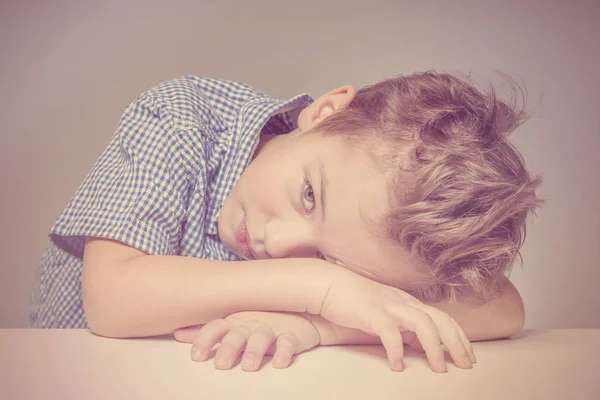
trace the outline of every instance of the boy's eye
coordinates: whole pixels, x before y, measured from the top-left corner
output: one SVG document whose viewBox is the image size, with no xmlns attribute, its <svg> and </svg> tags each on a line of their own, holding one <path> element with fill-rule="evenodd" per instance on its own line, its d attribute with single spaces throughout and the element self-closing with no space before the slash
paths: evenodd
<svg viewBox="0 0 600 400">
<path fill-rule="evenodd" d="M 314 194 L 312 186 L 309 182 L 305 182 L 301 196 L 303 205 L 306 209 L 307 211 L 311 212 L 314 210 L 315 204 Z"/>
</svg>

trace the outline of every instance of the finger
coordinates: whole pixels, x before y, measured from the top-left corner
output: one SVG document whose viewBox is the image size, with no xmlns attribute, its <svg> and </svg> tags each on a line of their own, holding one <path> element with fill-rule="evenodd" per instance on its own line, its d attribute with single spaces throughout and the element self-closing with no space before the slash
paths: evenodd
<svg viewBox="0 0 600 400">
<path fill-rule="evenodd" d="M 408 305 L 393 313 L 405 329 L 415 332 L 425 352 L 433 371 L 442 373 L 447 372 L 447 368 L 444 354 L 444 350 L 441 344 L 441 340 L 438 329 L 430 315 L 419 309 Z"/>
<path fill-rule="evenodd" d="M 295 353 L 297 348 L 297 342 L 295 338 L 292 334 L 286 332 L 281 334 L 276 340 L 275 351 L 272 362 L 273 368 L 287 368 L 290 364 Z"/>
<path fill-rule="evenodd" d="M 417 337 L 415 333 L 411 331 L 401 331 L 402 339 L 403 337 L 403 342 L 419 352 L 424 352 L 424 350 Z"/>
<path fill-rule="evenodd" d="M 231 369 L 234 363 L 246 345 L 251 332 L 249 328 L 238 325 L 231 329 L 223 338 L 215 356 L 214 363 L 216 369 Z"/>
<path fill-rule="evenodd" d="M 463 330 L 453 318 L 452 321 L 455 325 L 456 327 L 462 342 L 466 349 L 469 355 L 470 361 L 471 359 L 472 363 L 476 363 L 477 362 L 472 344 L 467 337 Z"/>
<path fill-rule="evenodd" d="M 473 365 L 467 349 L 460 335 L 459 330 L 462 331 L 451 317 L 447 314 L 440 311 L 433 307 L 426 305 L 420 305 L 415 307 L 425 312 L 432 319 L 436 326 L 442 343 L 446 346 L 456 366 L 463 369 L 471 369 Z"/>
<path fill-rule="evenodd" d="M 208 357 L 210 352 L 214 346 L 222 340 L 222 339 L 230 330 L 234 326 L 232 322 L 221 319 L 213 320 L 202 327 L 193 343 L 191 351 L 191 358 L 195 361 L 205 361 Z"/>
<path fill-rule="evenodd" d="M 461 339 L 456 327 L 452 322 L 441 324 L 437 324 L 442 342 L 448 350 L 456 366 L 463 369 L 471 369 L 473 365 L 467 350 Z"/>
<path fill-rule="evenodd" d="M 174 334 L 174 338 L 179 342 L 186 343 L 193 343 L 197 337 L 203 325 L 197 325 L 193 326 L 187 327 L 175 330 Z"/>
<path fill-rule="evenodd" d="M 389 323 L 378 329 L 380 338 L 387 354 L 390 367 L 394 371 L 403 371 L 404 367 L 403 359 L 404 355 L 404 350 L 403 346 L 404 344 L 402 334 L 396 324 Z"/>
<path fill-rule="evenodd" d="M 256 329 L 249 336 L 245 350 L 242 359 L 241 364 L 243 371 L 256 371 L 260 366 L 265 354 L 275 339 L 275 336 L 271 329 L 263 326 Z"/>
</svg>

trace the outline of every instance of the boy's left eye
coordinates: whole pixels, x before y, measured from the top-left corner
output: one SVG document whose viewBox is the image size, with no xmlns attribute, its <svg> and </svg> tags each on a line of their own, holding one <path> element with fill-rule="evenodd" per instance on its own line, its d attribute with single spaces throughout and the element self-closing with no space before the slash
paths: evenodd
<svg viewBox="0 0 600 400">
<path fill-rule="evenodd" d="M 301 196 L 301 198 L 303 205 L 308 212 L 312 212 L 314 210 L 315 206 L 315 201 L 313 189 L 311 183 L 306 180 L 305 180 L 302 191 Z"/>
</svg>

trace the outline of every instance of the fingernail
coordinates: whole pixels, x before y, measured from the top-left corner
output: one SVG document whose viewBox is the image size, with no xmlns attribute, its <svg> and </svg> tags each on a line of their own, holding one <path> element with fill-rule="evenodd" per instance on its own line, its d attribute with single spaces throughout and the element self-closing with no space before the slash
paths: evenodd
<svg viewBox="0 0 600 400">
<path fill-rule="evenodd" d="M 272 360 L 272 364 L 274 368 L 283 368 L 284 366 L 284 361 L 282 358 L 278 357 L 277 357 Z"/>
<path fill-rule="evenodd" d="M 199 361 L 203 360 L 203 357 L 204 355 L 200 348 L 194 347 L 192 347 L 191 352 L 191 357 L 193 361 Z"/>
<path fill-rule="evenodd" d="M 394 371 L 403 371 L 404 367 L 403 361 L 399 360 L 395 362 L 394 367 Z"/>
<path fill-rule="evenodd" d="M 248 354 L 250 355 L 245 355 L 243 359 L 243 367 L 253 367 L 255 363 L 256 358 L 255 357 L 253 354 Z"/>
<path fill-rule="evenodd" d="M 470 356 L 467 354 L 463 357 L 465 365 L 469 366 L 471 369 L 473 363 Z"/>
<path fill-rule="evenodd" d="M 439 364 L 438 368 L 438 372 L 442 372 L 443 373 L 447 372 L 447 367 L 445 361 L 443 361 Z"/>
</svg>

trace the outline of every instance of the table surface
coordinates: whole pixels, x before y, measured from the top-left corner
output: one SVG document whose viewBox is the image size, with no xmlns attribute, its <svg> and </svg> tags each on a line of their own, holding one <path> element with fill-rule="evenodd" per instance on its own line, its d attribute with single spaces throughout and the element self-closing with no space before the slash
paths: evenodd
<svg viewBox="0 0 600 400">
<path fill-rule="evenodd" d="M 449 361 L 447 374 L 435 374 L 430 370 L 424 355 L 409 348 L 405 349 L 405 371 L 390 372 L 382 346 L 339 346 L 318 348 L 297 356 L 290 368 L 282 370 L 273 369 L 269 361 L 257 372 L 243 372 L 238 364 L 230 371 L 215 370 L 212 362 L 194 363 L 189 358 L 190 345 L 177 342 L 169 336 L 139 339 L 112 339 L 99 337 L 86 330 L 44 330 L 8 329 L 0 331 L 0 399 L 139 399 L 297 399 L 433 399 L 438 398 L 461 399 L 600 399 L 600 329 L 528 330 L 509 339 L 473 343 L 478 362 L 471 371 L 458 369 Z"/>
</svg>

